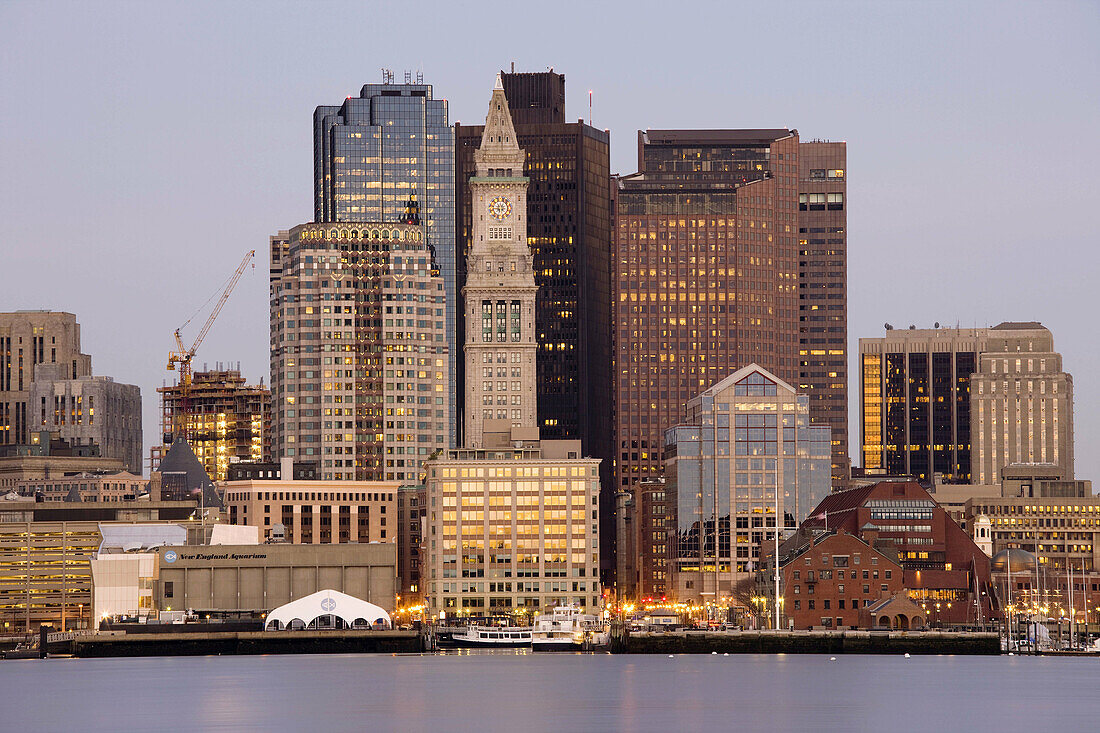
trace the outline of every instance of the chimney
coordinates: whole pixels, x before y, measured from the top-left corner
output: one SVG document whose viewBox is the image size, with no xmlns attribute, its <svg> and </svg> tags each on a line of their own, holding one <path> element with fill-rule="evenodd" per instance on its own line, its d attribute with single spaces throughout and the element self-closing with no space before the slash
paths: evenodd
<svg viewBox="0 0 1100 733">
<path fill-rule="evenodd" d="M 289 481 L 293 479 L 294 458 L 285 456 L 280 458 L 280 480 L 285 481 Z"/>
</svg>

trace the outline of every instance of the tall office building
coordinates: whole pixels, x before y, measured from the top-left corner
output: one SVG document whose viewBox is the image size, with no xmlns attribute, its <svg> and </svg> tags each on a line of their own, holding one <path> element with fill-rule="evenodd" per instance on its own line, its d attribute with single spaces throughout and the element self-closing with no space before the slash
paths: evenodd
<svg viewBox="0 0 1100 733">
<path fill-rule="evenodd" d="M 811 420 L 816 423 L 831 427 L 833 488 L 846 488 L 850 473 L 848 446 L 847 284 L 846 279 L 847 247 L 846 206 L 846 143 L 813 141 L 799 143 L 799 373 L 798 390 L 809 397 Z"/>
<path fill-rule="evenodd" d="M 358 97 L 349 97 L 339 106 L 318 106 L 314 114 L 315 222 L 402 222 L 408 201 L 417 201 L 424 226 L 425 242 L 432 248 L 445 288 L 445 318 L 448 349 L 448 396 L 455 394 L 454 361 L 457 352 L 455 310 L 456 305 L 454 133 L 448 122 L 448 101 L 433 98 L 433 86 L 420 83 L 393 84 L 391 75 L 386 83 L 364 85 Z M 456 428 L 452 421 L 448 428 L 448 445 L 456 445 Z M 454 421 L 455 404 L 448 404 L 448 419 Z"/>
<path fill-rule="evenodd" d="M 259 462 L 271 460 L 271 392 L 264 384 L 248 385 L 238 369 L 219 368 L 195 372 L 186 394 L 187 406 L 184 410 L 184 391 L 179 384 L 156 389 L 161 396 L 162 416 L 161 428 L 166 443 L 153 449 L 152 470 L 158 470 L 160 457 L 168 450 L 176 436 L 186 436 L 192 450 L 210 477 L 217 481 L 226 481 L 230 464 L 237 462 Z"/>
<path fill-rule="evenodd" d="M 883 338 L 860 338 L 861 427 L 864 470 L 896 476 L 907 475 L 929 482 L 935 472 L 941 474 L 945 482 L 971 484 L 971 376 L 977 369 L 979 355 L 986 350 L 988 328 L 960 328 L 911 329 L 888 330 Z"/>
<path fill-rule="evenodd" d="M 48 432 L 80 452 L 82 447 L 102 457 L 121 460 L 126 470 L 139 475 L 142 471 L 141 395 L 138 386 L 119 383 L 107 376 L 92 376 L 91 357 L 80 352 L 80 329 L 74 314 L 49 311 L 19 311 L 0 314 L 0 451 L 19 452 L 19 448 L 41 440 L 40 432 Z"/>
<path fill-rule="evenodd" d="M 427 532 L 427 604 L 431 615 L 537 612 L 562 603 L 595 610 L 601 606 L 599 575 L 599 459 L 584 458 L 579 440 L 540 440 L 535 394 L 535 282 L 532 253 L 528 247 L 527 179 L 523 174 L 524 152 L 518 144 L 502 81 L 498 75 L 469 186 L 472 220 L 465 300 L 466 447 L 443 452 L 426 466 Z"/>
<path fill-rule="evenodd" d="M 586 453 L 605 459 L 608 469 L 611 462 L 611 396 L 607 386 L 611 381 L 610 320 L 610 255 L 607 244 L 610 238 L 609 134 L 582 122 L 565 122 L 565 75 L 552 72 L 500 74 L 518 144 L 527 153 L 523 168 L 529 183 L 526 200 L 527 243 L 533 257 L 536 284 L 535 319 L 537 326 L 537 405 L 541 435 L 547 439 L 580 439 Z M 465 280 L 474 224 L 470 177 L 475 174 L 475 156 L 485 127 L 455 124 L 456 228 L 462 253 L 458 259 L 459 283 Z M 463 329 L 461 307 L 459 329 Z"/>
<path fill-rule="evenodd" d="M 613 277 L 617 468 L 616 482 L 620 488 L 659 474 L 661 431 L 677 422 L 688 399 L 730 373 L 754 361 L 809 396 L 811 422 L 833 428 L 832 471 L 834 488 L 844 487 L 848 477 L 847 439 L 845 143 L 800 142 L 797 130 L 757 129 L 753 130 L 651 130 L 639 132 L 639 173 L 616 179 Z"/>
<path fill-rule="evenodd" d="M 271 237 L 271 358 L 274 456 L 321 463 L 321 480 L 392 480 L 405 484 L 418 482 L 423 463 L 435 452 L 446 447 L 451 423 L 448 394 L 449 375 L 445 284 L 420 223 L 415 201 L 409 200 L 402 223 L 349 223 L 305 224 Z"/>
<path fill-rule="evenodd" d="M 750 363 L 756 363 L 786 382 L 799 383 L 799 353 L 798 136 L 793 130 L 652 130 L 639 132 L 639 173 L 616 179 L 613 265 L 617 486 L 624 487 L 661 475 L 664 430 L 684 421 L 687 401 Z"/>
<path fill-rule="evenodd" d="M 670 590 L 679 602 L 728 601 L 735 593 L 739 581 L 749 580 L 775 539 L 777 517 L 781 527 L 797 526 L 830 491 L 830 427 L 810 425 L 809 398 L 756 364 L 747 365 L 688 402 L 685 423 L 669 429 L 665 435 L 665 492 L 670 497 L 673 530 L 670 537 Z"/>
<path fill-rule="evenodd" d="M 1004 467 L 1016 463 L 1058 465 L 1066 479 L 1074 478 L 1073 403 L 1073 377 L 1063 371 L 1061 354 L 1055 352 L 1052 333 L 1038 322 L 1006 322 L 988 329 L 985 351 L 980 354 L 976 373 L 971 377 L 970 396 L 971 441 L 971 481 L 978 484 L 1000 484 Z"/>
</svg>

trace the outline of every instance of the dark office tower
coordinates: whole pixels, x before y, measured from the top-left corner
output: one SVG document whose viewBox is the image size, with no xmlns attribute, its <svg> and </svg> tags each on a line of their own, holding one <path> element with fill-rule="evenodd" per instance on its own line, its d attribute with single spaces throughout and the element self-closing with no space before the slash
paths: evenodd
<svg viewBox="0 0 1100 733">
<path fill-rule="evenodd" d="M 810 396 L 810 420 L 815 424 L 827 424 L 832 428 L 832 478 L 834 489 L 845 489 L 851 472 L 848 450 L 846 247 L 846 142 L 800 142 L 799 149 L 800 191 L 799 196 L 799 391 Z"/>
<path fill-rule="evenodd" d="M 860 338 L 861 413 L 863 466 L 867 472 L 913 476 L 927 483 L 938 472 L 948 483 L 971 483 L 971 377 L 978 369 L 979 357 L 986 349 L 990 331 L 985 328 L 962 329 L 950 328 L 894 330 L 888 326 L 885 338 Z"/>
<path fill-rule="evenodd" d="M 620 489 L 662 475 L 664 431 L 683 422 L 688 400 L 753 362 L 793 385 L 799 376 L 798 247 L 799 140 L 796 131 L 784 129 L 749 130 L 652 130 L 639 132 L 639 173 L 617 179 L 613 269 L 616 424 L 616 487 Z"/>
<path fill-rule="evenodd" d="M 456 445 L 454 359 L 457 352 L 455 311 L 456 295 L 454 165 L 454 135 L 448 123 L 448 101 L 433 99 L 431 84 L 364 84 L 359 97 L 349 97 L 339 106 L 317 106 L 314 116 L 315 222 L 403 222 L 409 199 L 417 201 L 427 237 L 446 287 L 446 328 L 450 366 L 449 445 Z"/>
<path fill-rule="evenodd" d="M 539 288 L 536 301 L 537 355 L 537 411 L 542 439 L 581 439 L 584 455 L 605 459 L 603 516 L 611 523 L 614 516 L 610 477 L 611 442 L 610 263 L 609 133 L 578 122 L 566 123 L 564 116 L 564 75 L 551 72 L 502 74 L 504 91 L 510 107 L 519 147 L 526 151 L 528 245 L 533 253 L 536 282 Z M 458 240 L 463 253 L 458 259 L 458 282 L 466 282 L 466 255 L 471 244 L 472 218 L 469 178 L 474 172 L 474 154 L 481 142 L 483 126 L 456 125 L 456 209 Z M 601 527 L 602 558 L 613 563 L 613 528 Z"/>
</svg>

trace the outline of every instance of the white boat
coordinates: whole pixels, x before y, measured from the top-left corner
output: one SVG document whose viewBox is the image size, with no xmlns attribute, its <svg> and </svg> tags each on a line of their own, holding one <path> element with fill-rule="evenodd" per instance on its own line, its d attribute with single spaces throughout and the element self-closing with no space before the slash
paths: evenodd
<svg viewBox="0 0 1100 733">
<path fill-rule="evenodd" d="M 583 613 L 576 607 L 557 607 L 549 614 L 540 614 L 536 619 L 531 641 L 532 651 L 579 651 L 598 646 L 606 645 L 609 639 L 609 634 L 597 616 Z"/>
<path fill-rule="evenodd" d="M 455 645 L 461 647 L 501 648 L 530 646 L 532 639 L 532 627 L 478 626 L 469 626 L 463 632 L 453 634 L 452 640 Z"/>
</svg>

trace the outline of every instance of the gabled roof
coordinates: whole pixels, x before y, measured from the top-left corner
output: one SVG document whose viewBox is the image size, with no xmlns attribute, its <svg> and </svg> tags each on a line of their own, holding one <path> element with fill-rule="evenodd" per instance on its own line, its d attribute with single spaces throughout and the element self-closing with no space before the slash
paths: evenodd
<svg viewBox="0 0 1100 733">
<path fill-rule="evenodd" d="M 755 362 L 739 369 L 703 392 L 702 395 L 712 396 L 729 388 L 754 373 L 758 373 L 767 379 L 777 384 L 779 388 L 792 392 L 797 392 L 792 386 Z"/>
<path fill-rule="evenodd" d="M 809 527 L 825 527 L 827 518 L 830 527 L 835 527 L 834 522 L 839 522 L 848 518 L 850 512 L 857 510 L 868 498 L 877 484 L 876 484 L 828 494 L 809 514 L 803 525 Z"/>
</svg>

